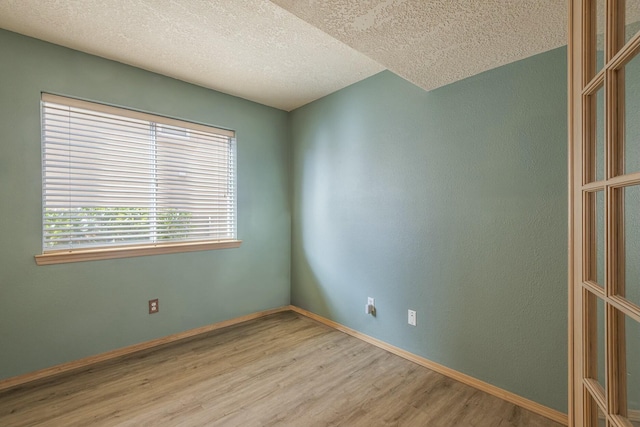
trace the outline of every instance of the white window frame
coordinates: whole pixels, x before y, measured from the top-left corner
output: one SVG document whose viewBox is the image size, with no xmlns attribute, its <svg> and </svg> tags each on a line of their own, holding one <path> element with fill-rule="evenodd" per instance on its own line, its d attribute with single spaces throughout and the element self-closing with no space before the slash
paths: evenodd
<svg viewBox="0 0 640 427">
<path fill-rule="evenodd" d="M 40 265 L 240 247 L 241 242 L 237 237 L 237 168 L 235 142 L 235 132 L 228 130 L 123 108 L 44 93 L 41 98 L 42 112 L 42 173 L 43 177 L 42 202 L 43 252 L 35 256 L 36 263 Z M 188 170 L 191 166 L 193 173 L 180 172 L 170 175 L 151 160 L 145 170 L 152 184 L 148 188 L 125 173 L 114 173 L 107 180 L 117 182 L 115 190 L 101 190 L 99 186 L 91 187 L 92 179 L 71 178 L 79 169 L 93 171 L 92 166 L 103 167 L 104 154 L 94 154 L 101 148 L 101 140 L 91 134 L 78 137 L 74 132 L 87 133 L 86 124 L 81 131 L 69 124 L 69 136 L 65 137 L 59 132 L 51 131 L 54 115 L 60 106 L 72 117 L 82 116 L 88 120 L 93 120 L 86 112 L 96 113 L 96 122 L 90 121 L 91 133 L 98 128 L 99 121 L 105 114 L 122 119 L 125 128 L 128 119 L 149 126 L 148 146 L 153 147 L 149 159 L 158 155 L 159 135 L 163 129 L 179 128 L 177 132 L 165 132 L 165 148 L 162 152 L 164 164 Z M 92 222 L 96 212 L 105 209 L 126 217 L 144 224 L 133 231 L 128 227 L 98 220 L 92 230 L 94 239 L 82 235 L 77 238 L 80 220 L 77 213 L 81 210 L 82 215 L 89 215 Z M 216 201 L 216 197 L 207 198 L 204 193 L 219 184 L 214 184 L 210 171 L 223 172 L 222 185 L 228 187 L 225 201 Z M 207 200 L 206 205 L 218 213 L 223 212 L 222 228 L 214 225 L 208 213 L 198 207 L 202 200 Z M 217 169 L 213 162 L 202 164 L 215 156 L 215 145 L 219 154 L 222 147 L 229 150 L 222 165 Z M 52 235 L 52 211 L 54 216 L 61 212 L 63 227 L 60 235 Z M 134 205 L 142 204 L 145 208 L 131 207 L 125 195 L 129 185 L 133 188 L 137 186 Z M 83 150 L 81 168 L 77 160 L 67 160 L 59 155 L 61 147 L 68 150 L 70 159 L 78 157 L 76 146 Z M 164 200 L 164 212 L 180 212 L 160 220 L 155 206 Z M 139 151 L 128 135 L 115 143 L 128 149 L 129 144 Z M 198 176 L 197 181 L 182 183 L 174 176 Z M 163 190 L 156 175 L 163 172 L 167 190 Z M 181 140 L 187 144 L 192 134 L 199 140 L 183 147 Z M 160 221 L 165 221 L 164 231 L 158 232 Z M 139 137 L 141 133 L 132 126 L 132 135 Z M 94 153 L 86 154 L 92 147 L 97 147 Z M 175 231 L 175 224 L 184 227 L 179 231 Z M 145 219 L 139 221 L 140 209 Z M 90 182 L 89 189 L 84 188 Z"/>
</svg>

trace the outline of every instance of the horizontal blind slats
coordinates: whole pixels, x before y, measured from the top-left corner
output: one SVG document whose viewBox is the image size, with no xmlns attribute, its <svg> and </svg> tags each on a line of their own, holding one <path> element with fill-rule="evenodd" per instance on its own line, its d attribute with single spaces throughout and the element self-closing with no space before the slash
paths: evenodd
<svg viewBox="0 0 640 427">
<path fill-rule="evenodd" d="M 97 133 L 86 134 L 76 133 L 71 133 L 45 127 L 44 131 L 49 139 L 49 147 L 55 147 L 56 145 L 61 149 L 68 146 L 75 147 L 81 147 L 111 149 L 120 148 L 125 151 L 134 152 L 142 152 L 151 148 L 153 136 L 149 133 L 137 136 L 132 134 L 125 135 L 115 134 L 105 134 L 101 135 Z M 179 153 L 203 153 L 201 152 L 216 154 L 224 157 L 228 154 L 226 141 L 218 141 L 166 140 L 156 138 L 158 147 L 163 151 Z"/>
<path fill-rule="evenodd" d="M 157 115 L 100 104 L 45 93 L 42 93 L 42 101 L 52 105 L 67 108 L 74 108 L 88 110 L 108 114 L 112 114 L 133 120 L 141 120 L 165 124 L 170 126 L 185 127 L 207 134 L 211 133 L 219 135 L 223 135 L 232 138 L 235 136 L 233 131 L 213 127 Z"/>
<path fill-rule="evenodd" d="M 126 244 L 153 244 L 170 241 L 203 241 L 235 239 L 236 228 L 235 197 L 235 146 L 232 132 L 167 118 L 154 116 L 82 101 L 43 94 L 43 244 L 44 250 L 79 249 Z"/>
<path fill-rule="evenodd" d="M 173 163 L 168 163 L 164 158 L 156 163 L 155 168 L 149 160 L 145 161 L 141 161 L 134 158 L 124 157 L 119 161 L 117 159 L 101 160 L 91 163 L 88 156 L 81 161 L 77 156 L 67 156 L 66 162 L 62 155 L 43 153 L 47 157 L 42 165 L 46 168 L 52 168 L 71 173 L 77 170 L 97 173 L 106 171 L 111 172 L 116 172 L 120 171 L 130 173 L 137 171 L 139 173 L 150 171 L 156 171 L 160 174 L 179 174 L 182 176 L 196 175 L 200 174 L 205 176 L 210 174 L 221 175 L 227 175 L 232 172 L 226 163 L 218 162 L 219 163 L 212 162 L 202 167 L 189 165 L 185 166 Z"/>
<path fill-rule="evenodd" d="M 46 194 L 55 194 L 56 190 L 71 194 L 93 194 L 101 192 L 117 195 L 138 194 L 136 193 L 149 194 L 151 184 L 144 185 L 139 182 L 129 182 L 123 188 L 123 181 L 113 181 L 101 180 L 83 185 L 74 186 L 74 189 L 68 189 L 69 184 L 65 185 L 63 183 L 48 179 L 44 182 L 47 184 Z M 200 186 L 194 184 L 189 186 L 189 190 L 181 191 L 178 185 L 173 186 L 167 183 L 156 186 L 164 189 L 163 193 L 154 197 L 156 198 L 166 197 L 174 195 L 205 195 L 211 192 L 216 194 L 227 189 L 223 181 L 217 181 L 221 184 L 217 186 L 213 185 L 214 180 L 209 187 L 203 180 Z M 173 189 L 171 187 L 178 187 Z"/>
</svg>

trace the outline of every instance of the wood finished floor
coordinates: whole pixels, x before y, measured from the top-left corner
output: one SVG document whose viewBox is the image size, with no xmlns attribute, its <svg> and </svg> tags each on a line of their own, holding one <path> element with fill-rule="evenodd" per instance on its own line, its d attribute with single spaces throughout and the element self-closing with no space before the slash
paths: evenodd
<svg viewBox="0 0 640 427">
<path fill-rule="evenodd" d="M 201 336 L 99 365 L 77 372 L 0 392 L 0 426 L 290 426 L 301 427 L 324 426 L 479 426 L 495 427 L 518 426 L 561 426 L 554 422 L 497 398 L 457 382 L 378 348 L 292 312 L 285 312 L 220 330 Z"/>
</svg>

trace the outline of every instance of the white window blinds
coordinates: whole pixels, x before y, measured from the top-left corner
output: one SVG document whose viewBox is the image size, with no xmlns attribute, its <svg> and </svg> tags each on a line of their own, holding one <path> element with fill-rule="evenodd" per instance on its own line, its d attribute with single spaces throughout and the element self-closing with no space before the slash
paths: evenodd
<svg viewBox="0 0 640 427">
<path fill-rule="evenodd" d="M 232 240 L 236 238 L 236 173 L 234 132 L 133 111 L 56 96 L 42 94 L 43 195 L 43 252 L 129 245 L 156 245 L 179 242 Z"/>
</svg>

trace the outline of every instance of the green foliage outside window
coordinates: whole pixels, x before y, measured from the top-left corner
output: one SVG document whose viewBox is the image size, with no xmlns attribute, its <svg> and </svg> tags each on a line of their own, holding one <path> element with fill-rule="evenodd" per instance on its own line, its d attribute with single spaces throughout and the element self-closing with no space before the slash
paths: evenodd
<svg viewBox="0 0 640 427">
<path fill-rule="evenodd" d="M 191 213 L 171 208 L 159 209 L 155 210 L 155 221 L 153 221 L 152 208 L 142 207 L 81 207 L 75 208 L 46 209 L 45 214 L 45 234 L 48 247 L 54 247 L 58 245 L 58 240 L 69 242 L 69 233 L 75 235 L 70 241 L 71 246 L 76 244 L 89 245 L 121 244 L 154 241 L 186 240 L 189 234 Z M 99 237 L 106 234 L 110 235 L 111 239 L 107 240 Z"/>
</svg>

